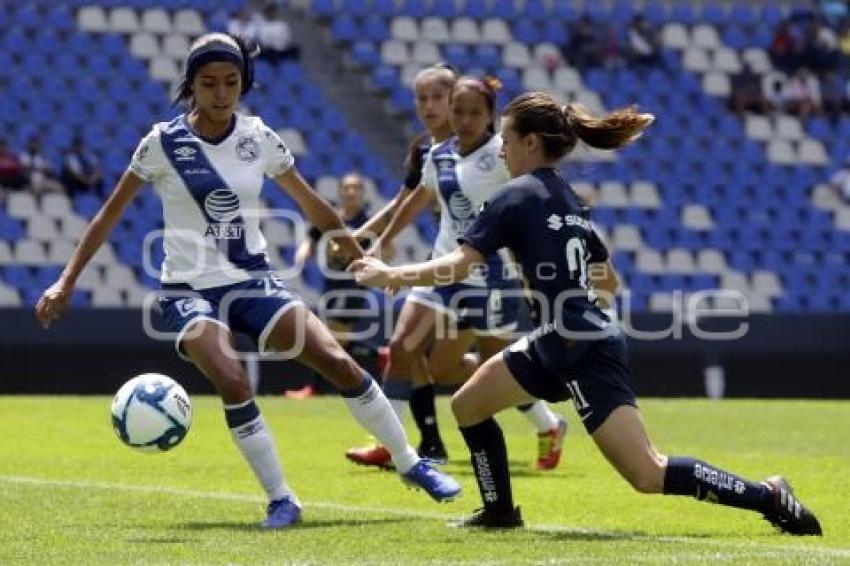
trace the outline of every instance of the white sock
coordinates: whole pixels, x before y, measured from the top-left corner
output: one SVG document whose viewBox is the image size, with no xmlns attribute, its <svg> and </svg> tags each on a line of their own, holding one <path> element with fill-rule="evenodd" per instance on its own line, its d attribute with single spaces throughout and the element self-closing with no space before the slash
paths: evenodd
<svg viewBox="0 0 850 566">
<path fill-rule="evenodd" d="M 393 411 L 396 415 L 399 421 L 403 423 L 409 406 L 409 400 L 397 399 L 388 399 L 388 401 L 391 406 Z"/>
<path fill-rule="evenodd" d="M 370 385 L 366 392 L 357 397 L 343 397 L 350 412 L 359 423 L 383 445 L 389 450 L 394 464 L 399 473 L 406 473 L 420 460 L 414 449 L 408 444 L 405 432 L 392 406 L 376 383 L 371 380 Z"/>
<path fill-rule="evenodd" d="M 544 433 L 550 431 L 558 426 L 558 416 L 552 412 L 548 405 L 545 401 L 538 400 L 527 410 L 521 411 L 532 425 L 536 427 L 538 433 Z"/>
<path fill-rule="evenodd" d="M 243 456 L 248 462 L 258 480 L 264 489 L 270 501 L 289 496 L 299 505 L 301 504 L 285 480 L 271 432 L 261 415 L 257 415 L 253 420 L 230 429 L 231 435 Z M 237 409 L 254 401 L 250 400 L 244 404 L 233 406 L 225 406 L 226 410 Z"/>
</svg>

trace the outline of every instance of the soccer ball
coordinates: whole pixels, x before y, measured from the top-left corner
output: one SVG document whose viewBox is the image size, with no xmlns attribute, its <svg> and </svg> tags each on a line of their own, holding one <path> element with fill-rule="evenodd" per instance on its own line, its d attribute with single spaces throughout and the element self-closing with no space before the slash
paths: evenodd
<svg viewBox="0 0 850 566">
<path fill-rule="evenodd" d="M 170 450 L 180 443 L 186 435 L 191 424 L 192 412 L 190 400 L 184 389 L 172 379 L 162 374 L 147 373 L 135 377 L 126 382 L 116 394 L 111 407 L 112 421 L 114 429 L 121 441 L 135 449 L 147 452 L 158 452 Z"/>
</svg>

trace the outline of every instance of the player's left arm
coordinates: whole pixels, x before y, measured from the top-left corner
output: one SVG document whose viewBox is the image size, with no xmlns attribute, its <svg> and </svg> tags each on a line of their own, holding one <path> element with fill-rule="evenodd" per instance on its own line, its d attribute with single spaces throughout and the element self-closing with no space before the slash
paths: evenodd
<svg viewBox="0 0 850 566">
<path fill-rule="evenodd" d="M 307 220 L 323 233 L 333 230 L 334 239 L 339 245 L 343 256 L 354 259 L 362 257 L 363 251 L 332 207 L 306 182 L 295 167 L 291 167 L 284 172 L 274 177 L 275 182 L 296 202 Z"/>
<path fill-rule="evenodd" d="M 608 250 L 595 231 L 591 231 L 588 241 L 590 256 L 588 270 L 592 287 L 596 291 L 601 291 L 599 298 L 601 308 L 605 309 L 613 307 L 609 299 L 614 296 L 619 286 L 619 279 Z"/>
<path fill-rule="evenodd" d="M 463 244 L 451 252 L 425 262 L 398 266 L 389 266 L 375 257 L 364 257 L 355 261 L 350 266 L 348 270 L 354 272 L 357 283 L 366 286 L 395 290 L 404 286 L 418 286 L 445 285 L 465 279 L 470 273 L 474 266 L 483 262 L 485 258 L 479 251 L 467 244 Z"/>
</svg>

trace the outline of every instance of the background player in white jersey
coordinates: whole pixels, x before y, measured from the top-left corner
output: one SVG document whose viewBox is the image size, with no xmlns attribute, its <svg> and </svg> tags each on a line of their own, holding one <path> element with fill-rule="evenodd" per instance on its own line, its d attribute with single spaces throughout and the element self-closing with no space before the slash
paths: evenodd
<svg viewBox="0 0 850 566">
<path fill-rule="evenodd" d="M 474 219 L 476 210 L 511 177 L 498 156 L 502 141 L 494 133 L 495 102 L 497 85 L 493 80 L 462 76 L 453 86 L 450 99 L 450 121 L 455 135 L 432 147 L 424 165 L 422 186 L 413 192 L 395 213 L 373 248 L 375 254 L 435 199 L 439 202 L 441 211 L 440 228 L 434 248 L 435 255 L 442 255 L 454 248 L 456 239 Z M 485 360 L 509 344 L 511 333 L 521 329 L 522 319 L 526 315 L 521 282 L 517 274 L 509 275 L 504 254 L 489 258 L 487 277 L 475 276 L 451 286 L 414 289 L 407 297 L 390 344 L 390 362 L 385 375 L 384 391 L 400 415 L 411 396 L 411 376 L 413 364 L 426 352 L 435 333 L 439 335 L 450 326 L 464 323 L 474 328 L 478 349 Z M 566 425 L 563 419 L 552 412 L 543 401 L 521 406 L 524 413 L 538 429 L 539 438 L 538 469 L 553 469 L 559 462 Z M 435 363 L 429 368 L 436 381 L 464 381 L 469 375 L 458 376 L 456 366 L 441 371 Z M 349 452 L 349 458 L 359 462 L 380 464 L 381 446 L 370 451 Z M 459 336 L 455 341 L 463 353 L 470 345 L 469 336 Z M 435 423 L 431 435 L 439 438 Z"/>
<path fill-rule="evenodd" d="M 254 340 L 260 352 L 287 351 L 298 345 L 297 359 L 320 373 L 340 390 L 352 415 L 361 425 L 391 448 L 393 460 L 405 482 L 424 489 L 436 500 L 449 500 L 461 491 L 458 483 L 420 458 L 408 444 L 401 424 L 372 377 L 355 363 L 316 316 L 270 271 L 257 215 L 250 212 L 256 209 L 264 175 L 269 176 L 294 199 L 310 222 L 324 230 L 337 229 L 342 235 L 337 241 L 349 258 L 360 256 L 360 250 L 330 206 L 304 181 L 295 167 L 293 157 L 277 135 L 258 118 L 235 113 L 240 97 L 251 88 L 254 76 L 251 55 L 240 40 L 226 34 L 214 33 L 201 36 L 192 46 L 185 64 L 185 76 L 177 98 L 188 105 L 188 111 L 170 122 L 156 124 L 137 149 L 129 167 L 89 226 L 59 280 L 46 290 L 36 306 L 37 316 L 45 328 L 64 313 L 80 272 L 106 238 L 135 194 L 150 181 L 163 201 L 166 256 L 162 267 L 160 305 L 166 325 L 176 334 L 177 353 L 191 361 L 213 382 L 223 401 L 226 420 L 233 439 L 269 497 L 266 527 L 287 527 L 300 519 L 300 503 L 284 478 L 271 434 L 254 400 L 248 378 L 233 351 L 233 331 L 242 331 Z"/>
</svg>

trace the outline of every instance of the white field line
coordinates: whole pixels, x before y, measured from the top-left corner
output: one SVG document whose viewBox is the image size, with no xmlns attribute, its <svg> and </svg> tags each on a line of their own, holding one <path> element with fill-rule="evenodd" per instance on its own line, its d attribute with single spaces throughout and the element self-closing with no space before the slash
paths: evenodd
<svg viewBox="0 0 850 566">
<path fill-rule="evenodd" d="M 833 548 L 799 545 L 767 544 L 705 539 L 682 536 L 658 536 L 628 533 L 555 524 L 526 524 L 526 531 L 589 535 L 616 540 L 630 540 L 674 544 L 684 544 L 732 549 L 736 549 L 754 557 L 764 552 L 764 557 L 772 556 L 788 558 L 787 553 L 792 552 L 813 558 L 817 556 L 825 558 L 850 558 L 850 548 Z M 178 488 L 93 481 L 57 480 L 15 475 L 0 475 L 0 483 L 22 484 L 54 488 L 81 489 L 95 489 L 218 500 L 245 502 L 264 504 L 267 500 L 262 496 L 224 492 L 210 492 Z M 458 518 L 454 515 L 399 508 L 345 504 L 323 501 L 304 501 L 303 506 L 358 514 L 367 513 L 446 521 Z"/>
</svg>

